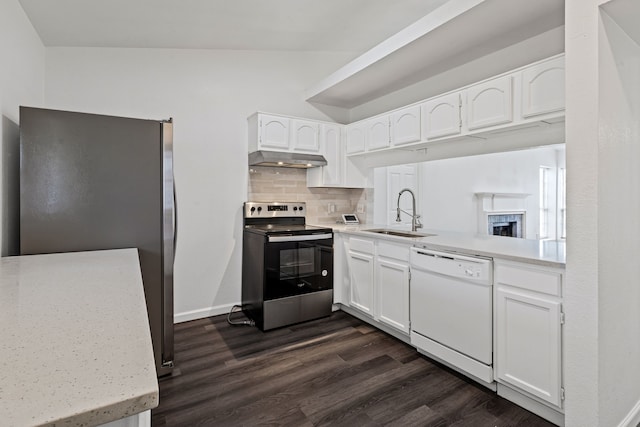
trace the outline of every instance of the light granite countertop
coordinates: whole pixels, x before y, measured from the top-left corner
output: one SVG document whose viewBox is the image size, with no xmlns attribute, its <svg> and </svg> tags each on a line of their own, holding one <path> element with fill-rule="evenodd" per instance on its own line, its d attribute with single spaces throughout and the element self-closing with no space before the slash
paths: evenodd
<svg viewBox="0 0 640 427">
<path fill-rule="evenodd" d="M 417 234 L 434 234 L 433 236 L 409 238 L 375 233 L 365 231 L 372 229 L 395 229 L 387 226 L 380 226 L 363 224 L 357 225 L 331 224 L 323 224 L 329 226 L 336 232 L 359 235 L 374 238 L 406 243 L 428 249 L 437 250 L 502 259 L 558 268 L 564 268 L 566 264 L 566 246 L 564 241 L 551 241 L 514 238 L 437 230 L 419 229 Z M 407 231 L 404 229 L 397 229 L 399 231 Z"/>
<path fill-rule="evenodd" d="M 158 386 L 137 249 L 115 250 L 24 256 L 0 258 L 0 341 L 3 351 L 3 368 L 0 374 L 0 424 L 7 426 L 53 425 L 76 426 L 98 425 L 146 411 L 158 406 Z"/>
</svg>

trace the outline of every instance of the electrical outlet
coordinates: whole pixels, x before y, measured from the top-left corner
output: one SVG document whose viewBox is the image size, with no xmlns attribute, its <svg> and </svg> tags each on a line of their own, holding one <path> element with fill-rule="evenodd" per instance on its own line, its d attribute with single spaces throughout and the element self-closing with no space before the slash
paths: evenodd
<svg viewBox="0 0 640 427">
<path fill-rule="evenodd" d="M 357 213 L 363 214 L 365 212 L 365 208 L 364 204 L 360 203 L 358 203 L 357 206 Z"/>
<path fill-rule="evenodd" d="M 336 205 L 331 203 L 329 203 L 328 206 L 328 213 L 335 213 L 336 209 Z"/>
</svg>

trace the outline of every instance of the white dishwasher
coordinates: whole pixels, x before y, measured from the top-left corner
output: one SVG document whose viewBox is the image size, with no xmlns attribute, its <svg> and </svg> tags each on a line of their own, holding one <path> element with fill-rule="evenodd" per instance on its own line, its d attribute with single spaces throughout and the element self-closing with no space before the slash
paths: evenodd
<svg viewBox="0 0 640 427">
<path fill-rule="evenodd" d="M 413 247 L 410 254 L 411 270 L 410 295 L 411 343 L 417 347 L 420 352 L 434 357 L 488 384 L 493 383 L 492 356 L 493 343 L 492 308 L 492 259 L 467 256 Z"/>
</svg>

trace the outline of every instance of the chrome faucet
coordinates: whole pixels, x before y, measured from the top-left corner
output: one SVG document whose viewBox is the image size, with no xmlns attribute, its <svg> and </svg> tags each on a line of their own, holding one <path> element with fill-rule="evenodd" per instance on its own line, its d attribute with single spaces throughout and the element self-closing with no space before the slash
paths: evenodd
<svg viewBox="0 0 640 427">
<path fill-rule="evenodd" d="M 401 222 L 401 216 L 400 218 L 401 211 L 408 215 L 411 215 L 412 219 L 412 231 L 417 231 L 417 228 L 421 228 L 424 226 L 419 222 L 420 215 L 416 215 L 416 198 L 412 190 L 405 188 L 400 191 L 398 196 L 397 203 L 397 213 L 396 222 Z M 400 208 L 400 198 L 404 192 L 409 192 L 412 197 L 412 213 L 406 212 Z"/>
</svg>

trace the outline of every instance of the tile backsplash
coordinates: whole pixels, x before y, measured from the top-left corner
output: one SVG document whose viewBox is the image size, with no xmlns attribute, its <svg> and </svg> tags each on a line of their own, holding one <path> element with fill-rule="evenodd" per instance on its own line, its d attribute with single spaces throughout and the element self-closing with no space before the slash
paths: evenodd
<svg viewBox="0 0 640 427">
<path fill-rule="evenodd" d="M 372 205 L 372 190 L 339 188 L 307 188 L 306 170 L 302 169 L 255 166 L 249 168 L 247 201 L 280 201 L 284 202 L 299 201 L 307 202 L 307 223 L 312 224 L 333 223 L 340 218 L 342 213 L 356 213 L 362 223 L 366 223 L 368 213 L 373 212 Z M 363 213 L 358 211 L 358 207 L 364 209 Z"/>
</svg>

